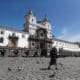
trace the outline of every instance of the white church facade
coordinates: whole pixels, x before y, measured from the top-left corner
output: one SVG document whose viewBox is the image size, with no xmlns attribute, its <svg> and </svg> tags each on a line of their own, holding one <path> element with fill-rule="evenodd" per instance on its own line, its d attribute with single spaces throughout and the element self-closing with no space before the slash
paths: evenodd
<svg viewBox="0 0 80 80">
<path fill-rule="evenodd" d="M 0 47 L 7 48 L 5 47 L 10 48 L 11 48 L 15 49 L 13 48 L 28 49 L 30 53 L 30 54 L 34 52 L 37 53 L 39 55 L 40 55 L 42 50 L 45 49 L 47 50 L 47 54 L 50 52 L 51 48 L 55 46 L 57 48 L 58 52 L 61 50 L 73 52 L 80 53 L 80 49 L 79 45 L 72 42 L 70 42 L 62 40 L 52 37 L 52 31 L 51 24 L 45 15 L 45 18 L 43 20 L 37 21 L 36 16 L 34 16 L 33 11 L 32 13 L 31 9 L 25 17 L 24 30 L 20 31 L 22 30 L 18 30 L 14 29 L 8 27 L 0 26 Z M 32 50 L 33 52 L 31 52 Z"/>
</svg>

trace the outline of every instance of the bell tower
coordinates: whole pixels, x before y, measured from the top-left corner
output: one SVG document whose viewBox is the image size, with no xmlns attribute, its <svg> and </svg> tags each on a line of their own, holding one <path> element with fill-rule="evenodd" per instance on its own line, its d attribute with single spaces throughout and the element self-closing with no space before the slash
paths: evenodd
<svg viewBox="0 0 80 80">
<path fill-rule="evenodd" d="M 36 18 L 33 13 L 32 10 L 29 10 L 28 14 L 26 15 L 25 16 L 24 31 L 29 33 L 31 35 L 35 35 L 36 31 L 36 27 L 37 29 L 36 24 Z"/>
<path fill-rule="evenodd" d="M 47 31 L 47 36 L 50 40 L 52 37 L 52 33 L 51 24 L 48 19 L 46 15 L 43 20 L 43 23 Z"/>
</svg>

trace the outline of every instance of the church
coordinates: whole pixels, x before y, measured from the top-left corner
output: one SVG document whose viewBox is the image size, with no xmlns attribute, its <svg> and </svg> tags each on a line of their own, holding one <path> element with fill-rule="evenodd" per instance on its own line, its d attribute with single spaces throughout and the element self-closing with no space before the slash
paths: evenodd
<svg viewBox="0 0 80 80">
<path fill-rule="evenodd" d="M 51 24 L 48 19 L 46 15 L 43 20 L 37 21 L 36 17 L 33 13 L 32 10 L 28 10 L 30 11 L 26 14 L 28 15 L 25 15 L 25 21 L 23 26 L 24 28 L 23 30 L 19 30 L 4 26 L 0 26 L 0 52 L 2 49 L 5 50 L 6 56 L 13 55 L 15 55 L 14 53 L 12 54 L 11 51 L 16 50 L 20 51 L 19 52 L 19 54 L 16 54 L 19 56 L 34 55 L 34 54 L 40 56 L 42 51 L 42 50 L 46 49 L 47 50 L 47 54 L 45 55 L 49 55 L 51 48 L 55 46 L 56 47 L 59 54 L 60 56 L 60 54 L 63 55 L 70 55 L 70 54 L 72 55 L 74 53 L 78 54 L 80 53 L 80 49 L 79 45 L 75 43 L 62 40 L 56 38 L 52 36 L 52 31 Z"/>
</svg>

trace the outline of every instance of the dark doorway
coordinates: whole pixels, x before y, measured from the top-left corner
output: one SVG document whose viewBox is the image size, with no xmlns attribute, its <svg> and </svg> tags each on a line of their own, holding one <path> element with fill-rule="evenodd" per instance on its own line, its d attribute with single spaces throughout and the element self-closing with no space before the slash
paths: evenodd
<svg viewBox="0 0 80 80">
<path fill-rule="evenodd" d="M 46 44 L 43 40 L 43 42 L 40 42 L 40 46 L 41 52 L 40 56 L 47 56 L 47 51 Z"/>
<path fill-rule="evenodd" d="M 17 45 L 17 40 L 11 39 L 10 38 L 8 46 L 11 47 L 16 47 Z"/>
<path fill-rule="evenodd" d="M 17 47 L 18 39 L 18 37 L 16 36 L 12 36 L 14 35 L 10 36 L 9 34 L 9 41 L 8 46 L 10 47 L 14 47 L 12 48 Z"/>
<path fill-rule="evenodd" d="M 40 49 L 41 49 L 45 48 L 45 42 L 40 42 Z"/>
</svg>

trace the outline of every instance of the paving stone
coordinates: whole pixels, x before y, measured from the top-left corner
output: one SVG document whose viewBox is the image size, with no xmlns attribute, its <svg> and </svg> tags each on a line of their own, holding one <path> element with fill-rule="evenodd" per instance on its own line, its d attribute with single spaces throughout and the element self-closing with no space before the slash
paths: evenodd
<svg viewBox="0 0 80 80">
<path fill-rule="evenodd" d="M 53 69 L 56 67 L 52 66 L 51 69 L 52 70 L 48 70 L 47 68 L 49 64 L 50 59 L 48 58 L 43 58 L 45 57 L 41 58 L 37 57 L 39 58 L 25 58 L 21 57 L 19 58 L 17 57 L 13 58 L 15 57 L 11 57 L 1 58 L 0 56 L 0 80 L 80 80 L 80 60 L 79 56 L 78 58 L 73 57 L 63 58 L 58 58 L 58 70 Z M 52 74 L 53 76 L 55 72 L 55 76 L 50 77 Z"/>
</svg>

